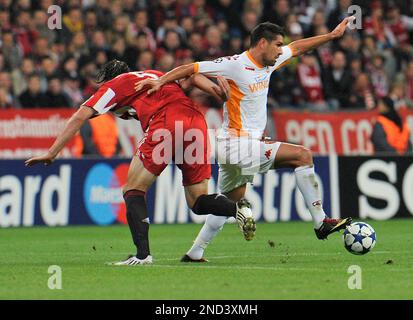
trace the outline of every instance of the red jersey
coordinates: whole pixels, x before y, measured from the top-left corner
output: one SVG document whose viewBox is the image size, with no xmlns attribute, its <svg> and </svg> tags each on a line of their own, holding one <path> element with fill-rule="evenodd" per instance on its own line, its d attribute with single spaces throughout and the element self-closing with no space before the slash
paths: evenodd
<svg viewBox="0 0 413 320">
<path fill-rule="evenodd" d="M 174 82 L 166 84 L 158 91 L 149 95 L 147 95 L 147 87 L 137 93 L 135 89 L 135 83 L 148 78 L 158 79 L 164 73 L 154 70 L 144 70 L 146 71 L 124 73 L 111 80 L 104 83 L 95 94 L 82 104 L 92 108 L 99 114 L 103 114 L 111 110 L 115 115 L 124 119 L 132 118 L 137 118 L 141 123 L 143 130 L 146 130 L 150 119 L 167 105 L 173 103 L 189 107 L 195 108 L 192 101 L 185 95 L 179 85 Z"/>
</svg>

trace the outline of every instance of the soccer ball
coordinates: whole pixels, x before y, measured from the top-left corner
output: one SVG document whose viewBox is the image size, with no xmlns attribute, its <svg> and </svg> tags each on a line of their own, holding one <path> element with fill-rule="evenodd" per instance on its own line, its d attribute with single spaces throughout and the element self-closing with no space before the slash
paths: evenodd
<svg viewBox="0 0 413 320">
<path fill-rule="evenodd" d="M 362 222 L 355 222 L 350 225 L 346 227 L 346 229 L 343 234 L 344 246 L 350 253 L 358 255 L 363 255 L 367 253 L 372 250 L 376 243 L 376 234 L 373 228 L 369 224 Z"/>
</svg>

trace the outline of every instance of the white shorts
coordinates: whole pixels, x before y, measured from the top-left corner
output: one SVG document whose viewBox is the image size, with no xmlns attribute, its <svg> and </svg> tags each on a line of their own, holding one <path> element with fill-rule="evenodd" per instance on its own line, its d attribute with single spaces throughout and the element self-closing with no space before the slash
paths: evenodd
<svg viewBox="0 0 413 320">
<path fill-rule="evenodd" d="M 252 182 L 256 173 L 264 173 L 273 168 L 275 157 L 282 142 L 268 141 L 264 141 L 256 139 L 241 138 L 218 138 L 216 141 L 216 156 L 219 166 L 218 186 L 220 192 L 224 193 L 229 192 L 244 184 Z"/>
</svg>

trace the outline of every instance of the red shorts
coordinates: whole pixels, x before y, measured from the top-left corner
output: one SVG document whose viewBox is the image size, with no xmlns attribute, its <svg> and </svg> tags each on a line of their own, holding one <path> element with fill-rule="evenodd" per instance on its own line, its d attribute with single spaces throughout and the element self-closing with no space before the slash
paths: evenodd
<svg viewBox="0 0 413 320">
<path fill-rule="evenodd" d="M 151 119 L 143 137 L 138 146 L 137 154 L 143 163 L 144 167 L 153 174 L 158 176 L 172 160 L 179 167 L 182 172 L 184 186 L 195 184 L 200 182 L 205 179 L 209 179 L 211 175 L 211 166 L 209 162 L 209 158 L 210 150 L 208 137 L 207 126 L 204 116 L 197 110 L 191 107 L 182 105 L 178 103 L 174 103 L 167 106 L 158 113 Z"/>
</svg>

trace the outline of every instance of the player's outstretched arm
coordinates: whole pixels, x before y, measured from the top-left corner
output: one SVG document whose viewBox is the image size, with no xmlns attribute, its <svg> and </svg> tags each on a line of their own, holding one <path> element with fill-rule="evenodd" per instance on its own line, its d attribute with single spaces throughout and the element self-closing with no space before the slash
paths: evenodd
<svg viewBox="0 0 413 320">
<path fill-rule="evenodd" d="M 25 161 L 25 166 L 30 166 L 34 165 L 38 163 L 42 163 L 46 165 L 50 165 L 54 160 L 65 145 L 66 143 L 72 139 L 83 124 L 86 121 L 93 116 L 95 112 L 93 108 L 81 106 L 71 117 L 66 124 L 62 132 L 58 136 L 55 141 L 46 154 L 36 157 L 31 158 Z"/>
<path fill-rule="evenodd" d="M 298 56 L 306 52 L 316 48 L 328 42 L 338 38 L 342 37 L 349 23 L 356 18 L 352 16 L 344 19 L 334 30 L 327 34 L 308 38 L 297 40 L 289 44 L 289 46 L 293 52 L 293 56 Z"/>
<path fill-rule="evenodd" d="M 184 80 L 180 83 L 182 88 L 185 89 L 191 86 L 194 86 L 211 95 L 215 97 L 216 99 L 226 101 L 228 100 L 230 93 L 230 87 L 226 79 L 221 76 L 217 76 L 217 85 L 207 77 L 201 74 L 193 74 L 192 76 Z"/>
<path fill-rule="evenodd" d="M 168 72 L 158 79 L 152 79 L 148 78 L 135 83 L 135 90 L 138 91 L 142 90 L 144 87 L 148 89 L 147 93 L 150 94 L 159 90 L 161 86 L 169 82 L 189 77 L 190 76 L 195 73 L 195 63 L 190 63 L 192 64 L 183 65 L 176 68 Z"/>
</svg>

